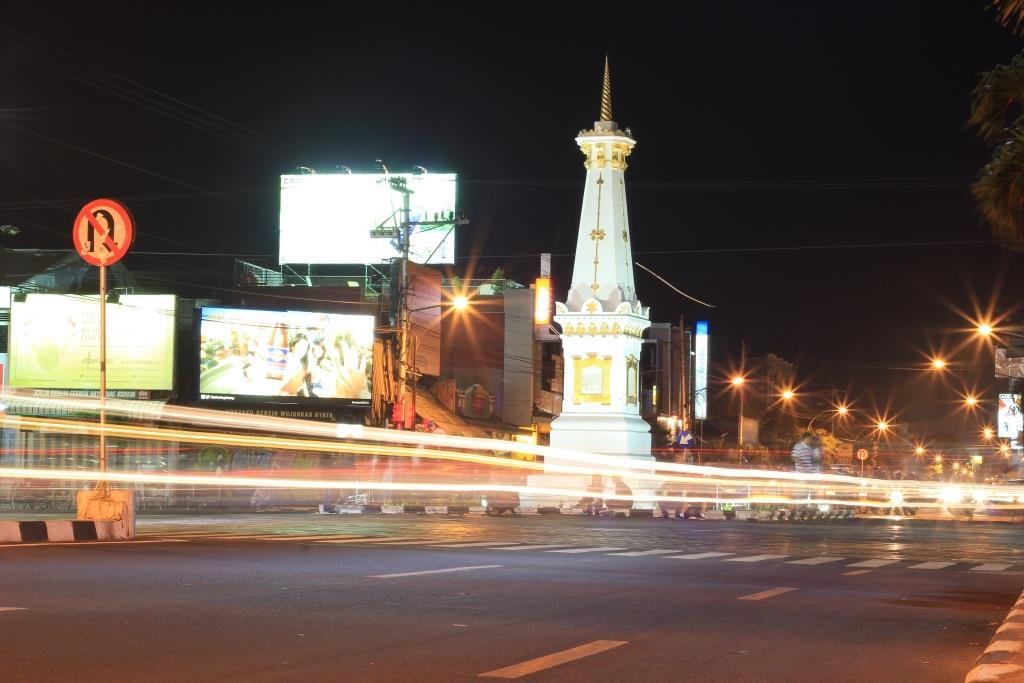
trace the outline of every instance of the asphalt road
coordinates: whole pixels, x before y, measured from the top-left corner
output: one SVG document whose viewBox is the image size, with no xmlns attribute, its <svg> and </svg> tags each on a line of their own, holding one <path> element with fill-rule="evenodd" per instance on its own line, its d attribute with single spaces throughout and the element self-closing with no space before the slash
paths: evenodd
<svg viewBox="0 0 1024 683">
<path fill-rule="evenodd" d="M 867 522 L 812 524 L 529 517 L 516 518 L 360 517 L 300 515 L 141 518 L 139 543 L 0 547 L 0 678 L 12 681 L 137 679 L 278 681 L 357 677 L 371 681 L 454 681 L 523 675 L 533 680 L 961 681 L 1024 586 L 1024 559 L 1018 549 L 1024 526 L 922 522 Z"/>
</svg>

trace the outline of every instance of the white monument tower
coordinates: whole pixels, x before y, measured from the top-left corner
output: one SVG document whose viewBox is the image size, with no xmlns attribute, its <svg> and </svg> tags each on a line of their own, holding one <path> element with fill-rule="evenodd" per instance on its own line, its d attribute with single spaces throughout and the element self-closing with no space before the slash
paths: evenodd
<svg viewBox="0 0 1024 683">
<path fill-rule="evenodd" d="M 561 415 L 551 423 L 551 447 L 628 457 L 652 463 L 650 426 L 639 416 L 639 363 L 643 333 L 650 324 L 649 311 L 638 302 L 635 287 L 624 177 L 627 159 L 635 143 L 628 129 L 622 131 L 612 119 L 610 77 L 606 56 L 599 121 L 589 130 L 581 131 L 576 141 L 585 156 L 586 179 L 571 287 L 565 303 L 557 302 L 554 320 L 560 324 L 564 361 L 564 397 Z M 552 474 L 530 477 L 530 485 L 568 485 L 569 478 Z M 546 457 L 546 465 L 581 465 L 577 462 Z M 627 481 L 636 494 L 649 487 Z"/>
</svg>

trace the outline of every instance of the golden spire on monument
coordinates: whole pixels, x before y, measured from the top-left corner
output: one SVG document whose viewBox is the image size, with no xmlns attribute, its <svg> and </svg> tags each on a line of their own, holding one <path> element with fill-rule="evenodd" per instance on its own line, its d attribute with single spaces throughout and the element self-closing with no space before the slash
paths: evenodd
<svg viewBox="0 0 1024 683">
<path fill-rule="evenodd" d="M 604 72 L 600 116 L 600 121 L 612 121 L 611 95 L 610 76 L 608 57 L 606 53 L 604 63 Z"/>
</svg>

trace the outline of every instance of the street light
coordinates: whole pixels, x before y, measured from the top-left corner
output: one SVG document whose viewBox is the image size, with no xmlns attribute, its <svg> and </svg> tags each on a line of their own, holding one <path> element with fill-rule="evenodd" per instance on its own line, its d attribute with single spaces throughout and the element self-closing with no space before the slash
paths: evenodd
<svg viewBox="0 0 1024 683">
<path fill-rule="evenodd" d="M 787 402 L 793 400 L 796 395 L 794 391 L 787 389 L 781 395 L 782 399 Z"/>
<path fill-rule="evenodd" d="M 984 337 L 988 337 L 992 335 L 994 331 L 994 329 L 992 325 L 986 322 L 982 322 L 977 325 L 976 331 L 980 336 Z"/>
<path fill-rule="evenodd" d="M 406 312 L 411 313 L 436 308 L 450 308 L 457 311 L 463 311 L 469 308 L 470 304 L 469 298 L 463 295 L 453 297 L 450 301 L 446 301 L 435 304 L 410 309 Z"/>
<path fill-rule="evenodd" d="M 972 395 L 968 395 L 964 398 L 964 402 L 967 408 L 972 409 L 976 407 L 979 402 L 979 400 L 976 396 Z"/>
<path fill-rule="evenodd" d="M 992 439 L 995 434 L 994 430 L 990 427 L 983 427 L 982 434 L 983 438 L 987 441 Z"/>
<path fill-rule="evenodd" d="M 742 460 L 742 451 L 744 431 L 744 401 L 745 393 L 742 388 L 747 379 L 741 375 L 734 375 L 730 381 L 732 385 L 739 393 L 739 409 L 737 439 L 737 448 L 740 453 L 740 457 Z"/>
<path fill-rule="evenodd" d="M 931 362 L 931 367 L 936 370 L 941 370 L 946 368 L 948 364 L 944 359 L 940 358 L 933 358 Z"/>
</svg>

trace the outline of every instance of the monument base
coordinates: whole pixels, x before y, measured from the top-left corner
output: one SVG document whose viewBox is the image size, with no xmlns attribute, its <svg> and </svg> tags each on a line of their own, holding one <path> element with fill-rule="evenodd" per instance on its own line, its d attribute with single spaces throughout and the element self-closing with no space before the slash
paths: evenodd
<svg viewBox="0 0 1024 683">
<path fill-rule="evenodd" d="M 590 467 L 588 461 L 545 456 L 545 473 L 526 477 L 530 488 L 546 488 L 569 489 L 580 494 L 528 494 L 520 496 L 521 507 L 561 507 L 575 504 L 585 498 L 599 498 L 612 501 L 627 488 L 629 494 L 654 498 L 659 485 L 648 474 L 653 475 L 655 458 L 651 455 L 650 425 L 636 415 L 620 414 L 582 415 L 563 414 L 553 421 L 551 427 L 551 447 L 589 453 L 625 457 L 639 465 L 650 463 L 650 467 L 640 466 L 635 469 L 635 474 L 616 477 L 558 472 L 557 466 L 578 467 Z M 655 509 L 656 501 L 633 501 L 632 509 Z M 596 463 L 593 468 L 599 471 L 605 468 Z"/>
</svg>

